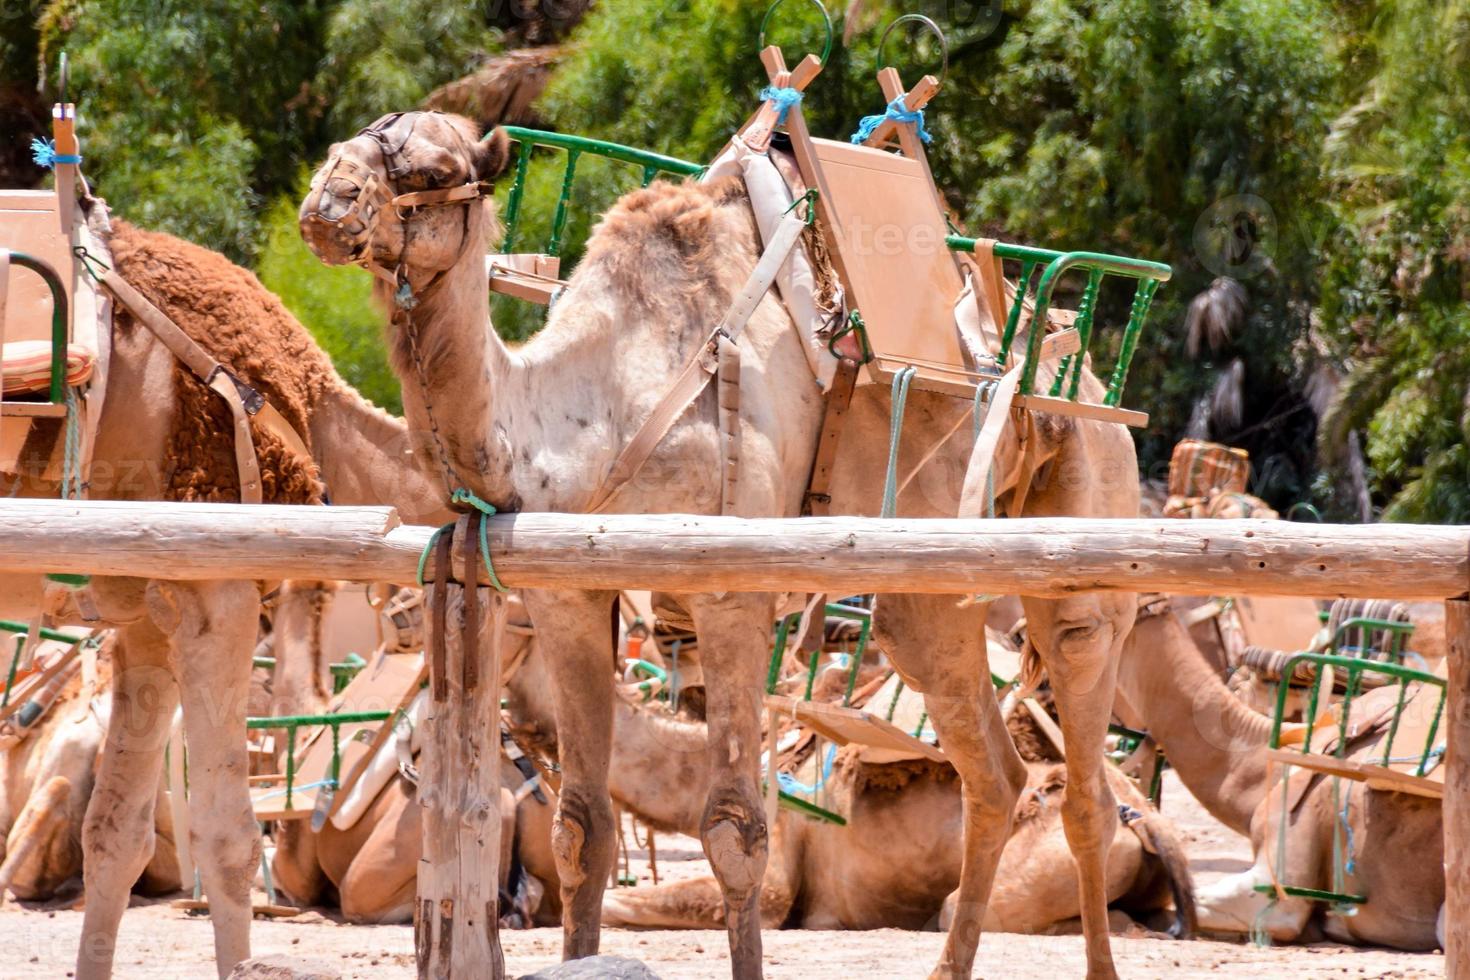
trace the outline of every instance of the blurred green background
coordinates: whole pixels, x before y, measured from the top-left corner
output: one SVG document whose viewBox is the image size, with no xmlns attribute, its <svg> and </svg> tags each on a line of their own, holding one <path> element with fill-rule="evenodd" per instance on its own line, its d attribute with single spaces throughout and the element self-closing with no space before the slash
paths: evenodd
<svg viewBox="0 0 1470 980">
<path fill-rule="evenodd" d="M 874 80 L 879 34 L 897 13 L 926 13 L 948 34 L 949 76 L 928 114 L 931 164 L 955 215 L 971 231 L 1049 247 L 1117 252 L 1170 262 L 1176 277 L 1160 292 L 1130 381 L 1128 404 L 1152 412 L 1152 426 L 1137 436 L 1146 476 L 1160 477 L 1174 441 L 1189 433 L 1249 448 L 1257 471 L 1254 489 L 1280 509 L 1308 500 L 1334 518 L 1470 521 L 1470 136 L 1470 5 L 1460 0 L 851 0 L 833 12 L 838 42 L 803 108 L 815 133 L 842 138 L 882 105 Z M 423 104 L 621 142 L 705 161 L 752 108 L 765 77 L 756 56 L 763 4 L 722 0 L 50 0 L 0 7 L 0 182 L 27 187 L 45 179 L 24 148 L 44 131 L 59 52 L 68 52 L 89 177 L 118 214 L 212 247 L 253 269 L 315 333 L 349 380 L 378 403 L 399 408 L 363 271 L 322 267 L 298 240 L 294 213 L 308 174 L 330 145 L 384 112 Z M 589 163 L 572 204 L 571 255 L 618 191 L 637 185 L 636 171 Z M 806 0 L 785 0 L 769 28 L 791 60 L 821 44 L 814 9 Z M 900 29 L 885 53 L 910 81 L 938 59 L 933 45 Z M 495 325 L 512 341 L 538 327 L 540 312 L 496 302 Z M 555 199 L 554 167 L 527 195 L 532 215 Z"/>
</svg>

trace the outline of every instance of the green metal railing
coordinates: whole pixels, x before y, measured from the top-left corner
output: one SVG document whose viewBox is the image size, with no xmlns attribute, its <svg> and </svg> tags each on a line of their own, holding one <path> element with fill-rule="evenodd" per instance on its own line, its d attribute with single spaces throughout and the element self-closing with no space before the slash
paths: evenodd
<svg viewBox="0 0 1470 980">
<path fill-rule="evenodd" d="M 570 203 L 579 161 L 583 155 L 591 155 L 642 168 L 642 186 L 647 186 L 660 172 L 681 176 L 696 176 L 705 172 L 703 165 L 656 153 L 596 139 L 507 125 L 499 128 L 519 144 L 514 176 L 504 214 L 505 233 L 502 251 L 508 254 L 515 252 L 519 238 L 523 203 L 531 160 L 536 147 L 564 151 L 565 164 L 549 238 L 544 251 L 551 256 L 560 255 L 570 210 Z"/>
<path fill-rule="evenodd" d="M 1392 662 L 1401 663 L 1404 657 L 1406 642 L 1414 631 L 1413 623 L 1365 617 L 1353 617 L 1342 622 L 1330 640 L 1329 652 L 1333 654 L 1348 652 L 1355 656 L 1361 657 L 1365 655 L 1380 654 Z M 1374 635 L 1381 633 L 1389 641 L 1386 648 L 1373 645 Z M 1361 642 L 1355 645 L 1344 644 L 1351 631 L 1357 631 Z"/>
<path fill-rule="evenodd" d="M 26 268 L 40 275 L 50 291 L 52 299 L 52 343 L 51 366 L 48 399 L 52 405 L 65 404 L 65 387 L 68 332 L 68 303 L 62 278 L 49 263 L 23 252 L 11 251 L 10 258 L 12 265 Z"/>
<path fill-rule="evenodd" d="M 996 364 L 1004 369 L 1028 299 L 1034 295 L 1033 324 L 1045 324 L 1058 282 L 1073 272 L 1085 272 L 1087 278 L 1075 313 L 1081 350 L 1062 359 L 1049 395 L 1076 401 L 1083 360 L 1093 339 L 1098 296 L 1106 276 L 1137 281 L 1117 360 L 1107 383 L 1103 404 L 1113 408 L 1120 404 L 1132 360 L 1157 288 L 1173 276 L 1168 264 L 1095 252 L 1061 252 L 1030 246 L 996 242 L 993 253 L 1000 258 L 1020 263 L 1020 271 L 1015 298 L 1008 312 Z M 1035 395 L 1035 381 L 1039 365 L 1038 354 L 1045 329 L 1029 331 L 1019 394 Z M 978 240 L 954 234 L 945 239 L 951 250 L 973 253 Z"/>
<path fill-rule="evenodd" d="M 299 728 L 325 726 L 331 730 L 332 752 L 329 774 L 324 784 L 334 790 L 340 787 L 340 767 L 341 759 L 340 726 L 347 724 L 362 724 L 388 721 L 395 713 L 387 711 L 365 711 L 333 714 L 246 718 L 246 727 L 250 730 L 284 730 L 286 734 L 286 762 L 284 796 L 284 808 L 290 811 L 295 790 L 296 762 L 296 734 Z"/>
<path fill-rule="evenodd" d="M 872 616 L 870 610 L 839 603 L 826 603 L 823 608 L 823 618 L 830 617 L 859 622 L 859 633 L 853 649 L 848 655 L 851 661 L 842 704 L 845 708 L 850 705 L 863 659 L 871 636 Z M 801 615 L 795 613 L 783 618 L 778 624 L 766 684 L 767 693 L 774 693 L 780 678 L 780 671 L 791 629 Z M 778 790 L 778 803 L 807 816 L 844 826 L 847 822 L 841 815 L 785 790 Z M 808 665 L 808 673 L 802 700 L 811 702 L 822 651 L 820 646 L 812 652 Z M 821 737 L 817 737 L 813 750 L 818 760 L 817 767 L 819 775 L 823 770 Z M 774 769 L 774 758 L 769 764 Z M 921 718 L 919 729 L 924 726 Z M 820 791 L 820 777 L 817 784 Z"/>
<path fill-rule="evenodd" d="M 356 653 L 348 653 L 343 661 L 329 665 L 329 671 L 333 680 L 333 694 L 340 694 L 346 686 L 366 665 L 366 661 Z M 277 660 L 274 656 L 254 656 L 253 667 L 268 670 L 274 670 Z"/>
<path fill-rule="evenodd" d="M 1423 777 L 1442 753 L 1435 745 L 1446 704 L 1446 682 L 1433 674 L 1396 664 L 1331 654 L 1298 653 L 1283 665 L 1282 678 L 1294 677 L 1299 666 L 1308 666 L 1312 675 L 1301 748 L 1303 757 L 1312 754 L 1312 744 L 1326 667 L 1346 674 L 1345 692 L 1339 710 L 1334 758 L 1345 761 L 1352 735 L 1350 716 L 1353 700 L 1362 691 L 1364 674 L 1377 674 L 1398 685 L 1396 705 L 1383 746 L 1382 756 L 1372 764 L 1416 763 L 1413 775 Z M 1288 885 L 1280 881 L 1286 871 L 1285 855 L 1290 806 L 1287 806 L 1290 764 L 1282 765 L 1277 852 L 1277 884 L 1255 885 L 1255 891 L 1271 895 L 1282 894 L 1314 901 L 1330 902 L 1343 907 L 1365 904 L 1367 896 L 1347 892 L 1345 879 L 1352 856 L 1344 850 L 1344 827 L 1348 819 L 1340 800 L 1340 777 L 1331 775 L 1333 796 L 1333 888 L 1329 890 Z M 1421 752 L 1416 745 L 1412 754 L 1398 758 L 1392 754 L 1404 709 L 1410 700 L 1410 684 L 1421 685 L 1413 696 L 1438 687 L 1439 694 Z M 1269 744 L 1271 749 L 1281 749 L 1281 732 L 1287 709 L 1288 683 L 1279 684 Z"/>
</svg>

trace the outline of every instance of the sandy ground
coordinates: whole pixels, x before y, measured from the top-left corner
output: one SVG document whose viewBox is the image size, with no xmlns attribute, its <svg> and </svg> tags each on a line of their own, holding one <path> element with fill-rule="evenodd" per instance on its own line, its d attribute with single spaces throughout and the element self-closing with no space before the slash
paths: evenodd
<svg viewBox="0 0 1470 980">
<path fill-rule="evenodd" d="M 1218 941 L 1183 942 L 1118 935 L 1113 944 L 1120 972 L 1126 978 L 1280 977 L 1307 978 L 1442 978 L 1443 957 L 1328 945 L 1264 949 Z M 773 978 L 923 977 L 943 945 L 940 934 L 885 930 L 869 932 L 772 931 L 765 934 L 766 976 Z M 257 922 L 252 935 L 255 955 L 288 954 L 336 967 L 346 978 L 407 978 L 415 976 L 410 926 L 348 926 L 315 911 L 292 919 Z M 130 980 L 213 977 L 211 935 L 207 919 L 188 916 L 163 902 L 136 904 L 123 919 L 116 976 Z M 19 907 L 11 902 L 0 913 L 0 979 L 70 977 L 82 916 L 74 909 Z M 639 958 L 668 980 L 729 976 L 724 933 L 604 930 L 602 952 Z M 983 940 L 974 973 L 979 977 L 1048 980 L 1083 976 L 1085 965 L 1080 936 L 1041 937 L 991 933 Z M 1164 809 L 1183 835 L 1200 885 L 1248 866 L 1249 844 L 1211 819 L 1169 774 Z M 509 976 L 521 976 L 559 960 L 560 930 L 502 931 Z M 661 877 L 681 877 L 705 872 L 698 841 L 660 834 L 657 855 Z M 632 851 L 632 871 L 647 881 L 646 854 Z"/>
</svg>

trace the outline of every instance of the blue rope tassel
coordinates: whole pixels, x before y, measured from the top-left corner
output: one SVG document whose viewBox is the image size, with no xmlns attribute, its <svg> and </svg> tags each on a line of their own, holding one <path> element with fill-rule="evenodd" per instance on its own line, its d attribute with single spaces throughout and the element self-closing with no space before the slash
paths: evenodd
<svg viewBox="0 0 1470 980">
<path fill-rule="evenodd" d="M 772 86 L 768 86 L 759 93 L 759 97 L 764 101 L 775 102 L 778 112 L 778 124 L 784 124 L 791 108 L 800 103 L 803 98 L 803 93 L 795 88 L 780 88 Z"/>
<path fill-rule="evenodd" d="M 52 170 L 56 164 L 64 164 L 81 165 L 82 157 L 77 154 L 59 154 L 55 151 L 54 142 L 51 140 L 31 139 L 31 150 L 34 162 L 39 166 Z"/>
<path fill-rule="evenodd" d="M 924 114 L 922 109 L 911 111 L 907 110 L 904 101 L 906 95 L 901 95 L 888 104 L 883 114 L 863 117 L 857 130 L 851 137 L 852 144 L 861 144 L 867 141 L 884 121 L 890 120 L 899 123 L 917 123 L 917 136 L 926 144 L 932 143 L 932 137 L 925 127 Z"/>
<path fill-rule="evenodd" d="M 496 572 L 493 568 L 488 540 L 488 521 L 482 520 L 479 525 L 479 549 L 491 585 L 499 592 L 506 593 L 510 590 L 501 583 Z M 467 489 L 461 488 L 452 491 L 450 505 L 462 504 L 470 506 L 477 510 L 487 518 L 497 513 L 496 508 Z M 452 530 L 456 522 L 450 522 L 434 532 L 420 556 L 416 574 L 416 582 L 421 587 L 425 586 L 425 573 L 428 560 L 441 535 Z"/>
</svg>

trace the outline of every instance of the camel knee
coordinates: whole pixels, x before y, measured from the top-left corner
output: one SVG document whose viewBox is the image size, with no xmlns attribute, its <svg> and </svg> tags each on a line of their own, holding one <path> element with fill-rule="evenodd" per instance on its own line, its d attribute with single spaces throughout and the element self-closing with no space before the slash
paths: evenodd
<svg viewBox="0 0 1470 980">
<path fill-rule="evenodd" d="M 701 835 L 705 851 L 713 872 L 729 901 L 742 901 L 760 889 L 768 856 L 768 830 L 763 809 L 750 801 L 732 798 L 712 801 L 702 822 Z"/>
<path fill-rule="evenodd" d="M 604 800 L 595 802 L 586 796 L 570 791 L 564 786 L 557 811 L 552 821 L 551 844 L 564 895 L 576 893 L 586 881 L 600 881 L 606 878 L 615 850 L 613 819 L 610 802 Z"/>
<path fill-rule="evenodd" d="M 1114 796 L 1101 771 L 1081 777 L 1070 775 L 1061 806 L 1064 833 L 1075 854 L 1082 848 L 1093 846 L 1104 846 L 1112 841 L 1117 822 Z"/>
<path fill-rule="evenodd" d="M 223 829 L 205 831 L 191 828 L 191 845 L 203 873 L 215 875 L 225 885 L 233 884 L 248 891 L 255 869 L 261 858 L 262 846 L 255 824 L 251 820 L 249 828 Z"/>
</svg>

